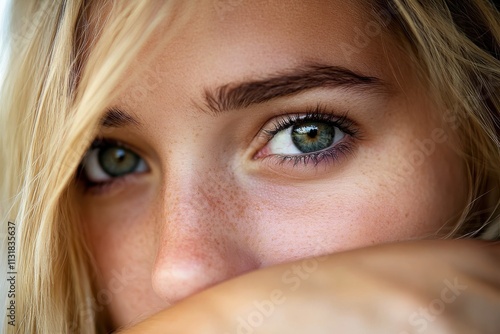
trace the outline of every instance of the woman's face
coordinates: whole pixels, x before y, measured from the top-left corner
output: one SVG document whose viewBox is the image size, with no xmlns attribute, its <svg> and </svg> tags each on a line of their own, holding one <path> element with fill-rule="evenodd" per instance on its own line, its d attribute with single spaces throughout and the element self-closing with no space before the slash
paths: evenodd
<svg viewBox="0 0 500 334">
<path fill-rule="evenodd" d="M 97 301 L 107 306 L 115 326 L 133 323 L 208 287 L 251 270 L 300 258 L 393 241 L 435 236 L 451 222 L 465 205 L 466 190 L 463 163 L 454 150 L 453 120 L 440 121 L 445 111 L 434 106 L 396 40 L 383 30 L 391 20 L 385 13 L 379 15 L 354 1 L 220 1 L 199 1 L 194 12 L 148 69 L 126 88 L 110 107 L 115 109 L 104 126 L 106 138 L 87 154 L 85 171 L 89 188 L 81 192 L 82 216 L 89 244 L 100 273 Z M 136 61 L 147 58 L 147 48 Z"/>
</svg>

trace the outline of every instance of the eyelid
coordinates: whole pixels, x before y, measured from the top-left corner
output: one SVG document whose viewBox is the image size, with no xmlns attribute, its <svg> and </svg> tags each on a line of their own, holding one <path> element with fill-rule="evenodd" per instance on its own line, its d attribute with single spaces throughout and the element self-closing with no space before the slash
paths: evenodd
<svg viewBox="0 0 500 334">
<path fill-rule="evenodd" d="M 261 135 L 264 142 L 260 148 L 253 156 L 253 160 L 259 160 L 270 169 L 276 172 L 283 173 L 287 168 L 291 166 L 293 170 L 286 171 L 291 175 L 297 172 L 311 173 L 311 163 L 315 168 L 324 163 L 325 167 L 328 164 L 337 162 L 342 157 L 353 151 L 356 147 L 356 141 L 362 137 L 359 125 L 349 117 L 347 112 L 335 112 L 330 108 L 319 104 L 314 107 L 307 109 L 301 113 L 292 113 L 281 115 L 275 117 L 264 125 L 261 131 Z M 290 155 L 266 153 L 271 141 L 278 133 L 303 122 L 319 122 L 328 123 L 342 131 L 346 135 L 340 141 L 325 149 L 315 152 Z M 297 171 L 299 166 L 302 166 L 301 171 Z"/>
<path fill-rule="evenodd" d="M 95 139 L 87 150 L 79 166 L 77 174 L 77 179 L 81 180 L 84 184 L 86 191 L 91 190 L 96 193 L 104 192 L 118 184 L 122 184 L 136 175 L 145 173 L 151 171 L 148 163 L 141 153 L 130 145 L 116 139 L 100 137 Z M 108 176 L 108 180 L 102 181 L 93 181 L 88 178 L 85 171 L 85 163 L 89 156 L 95 153 L 96 150 L 108 148 L 109 147 L 119 147 L 127 150 L 138 156 L 140 160 L 139 165 L 143 170 L 129 173 L 122 176 L 115 177 L 108 175 L 103 171 L 101 172 Z M 99 166 L 99 168 L 103 168 Z"/>
</svg>

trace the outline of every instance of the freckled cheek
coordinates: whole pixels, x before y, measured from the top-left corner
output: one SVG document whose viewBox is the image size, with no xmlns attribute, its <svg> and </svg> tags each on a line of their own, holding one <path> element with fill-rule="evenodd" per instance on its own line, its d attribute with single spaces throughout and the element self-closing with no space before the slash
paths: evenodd
<svg viewBox="0 0 500 334">
<path fill-rule="evenodd" d="M 261 203 L 259 216 L 254 230 L 258 252 L 263 258 L 263 263 L 273 264 L 301 257 L 341 251 L 381 243 L 407 239 L 424 235 L 437 229 L 425 215 L 425 211 L 415 205 L 413 199 L 417 200 L 401 186 L 401 191 L 390 193 L 381 186 L 370 185 L 364 188 L 351 185 L 343 185 L 330 184 L 330 191 L 327 186 L 320 189 L 303 189 L 302 195 L 283 190 L 280 195 L 267 193 L 267 198 L 275 198 L 276 200 Z M 303 196 L 304 192 L 311 196 Z"/>
<path fill-rule="evenodd" d="M 126 213 L 116 208 L 101 208 L 94 203 L 83 211 L 82 218 L 85 234 L 85 238 L 95 259 L 95 264 L 101 276 L 96 282 L 98 286 L 94 297 L 98 305 L 108 309 L 114 323 L 123 324 L 134 318 L 141 311 L 148 310 L 149 315 L 167 306 L 152 292 L 150 274 L 155 252 L 154 237 L 154 229 L 150 224 L 151 220 L 145 212 L 137 212 L 131 217 L 130 212 Z"/>
</svg>

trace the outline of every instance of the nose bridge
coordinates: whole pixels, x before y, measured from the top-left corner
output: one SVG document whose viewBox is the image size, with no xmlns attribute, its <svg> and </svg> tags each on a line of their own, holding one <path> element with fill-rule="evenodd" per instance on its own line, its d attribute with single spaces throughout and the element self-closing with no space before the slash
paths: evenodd
<svg viewBox="0 0 500 334">
<path fill-rule="evenodd" d="M 191 228 L 200 229 L 212 229 L 223 226 L 228 227 L 233 225 L 232 212 L 235 208 L 234 201 L 241 195 L 241 191 L 238 191 L 239 186 L 230 173 L 224 173 L 219 170 L 208 168 L 205 169 L 197 165 L 192 165 L 194 166 L 186 170 L 174 171 L 167 175 L 163 192 L 164 201 L 163 206 L 164 215 L 165 219 L 164 223 L 166 228 L 173 231 Z"/>
<path fill-rule="evenodd" d="M 221 243 L 221 239 L 227 240 L 224 236 L 229 228 L 234 229 L 234 224 L 230 218 L 230 204 L 225 202 L 225 199 L 220 197 L 219 193 L 215 191 L 210 192 L 211 183 L 214 180 L 207 180 L 203 177 L 196 176 L 178 177 L 166 187 L 162 208 L 163 212 L 160 231 L 162 230 L 160 238 L 161 242 L 161 252 L 171 248 L 184 247 L 189 244 L 198 245 L 198 247 L 190 247 L 191 251 L 195 252 L 202 244 L 212 244 L 211 241 L 218 240 L 217 244 Z"/>
<path fill-rule="evenodd" d="M 156 258 L 152 274 L 153 287 L 157 294 L 170 303 L 173 303 L 205 288 L 247 271 L 257 268 L 258 262 L 244 244 L 240 243 L 242 230 L 236 220 L 245 218 L 237 215 L 234 210 L 242 212 L 241 203 L 235 205 L 235 201 L 242 200 L 236 196 L 238 186 L 230 174 L 212 170 L 203 171 L 191 169 L 171 176 L 171 181 L 166 181 L 163 197 L 161 226 Z"/>
</svg>

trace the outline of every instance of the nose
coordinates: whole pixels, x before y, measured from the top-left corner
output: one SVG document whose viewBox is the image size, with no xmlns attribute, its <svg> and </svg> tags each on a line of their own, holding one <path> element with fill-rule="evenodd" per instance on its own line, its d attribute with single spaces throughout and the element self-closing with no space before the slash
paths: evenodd
<svg viewBox="0 0 500 334">
<path fill-rule="evenodd" d="M 210 181 L 192 182 L 179 177 L 175 182 L 170 182 L 166 189 L 162 205 L 164 214 L 161 220 L 160 232 L 156 257 L 152 271 L 152 285 L 155 293 L 171 305 L 197 292 L 241 274 L 259 268 L 259 261 L 245 242 L 245 234 L 250 224 L 245 224 L 246 219 L 241 206 L 241 198 L 235 194 L 234 184 Z"/>
</svg>

